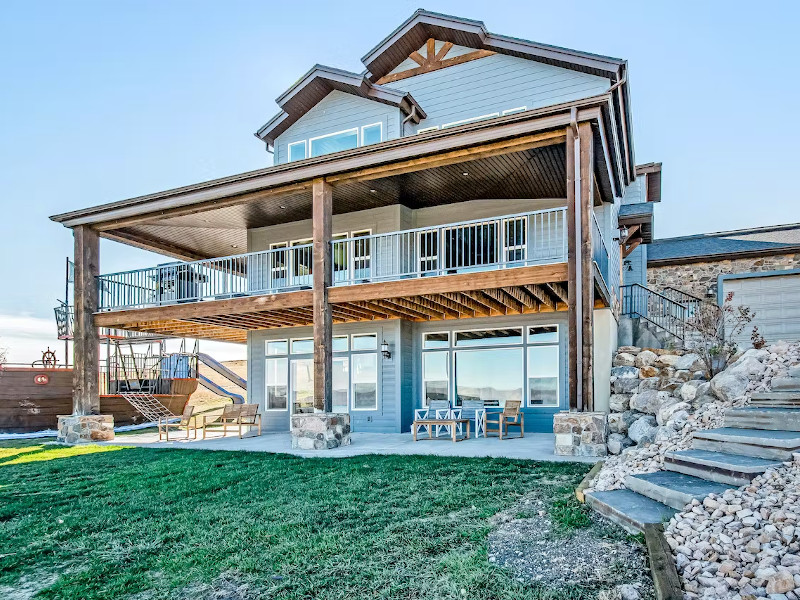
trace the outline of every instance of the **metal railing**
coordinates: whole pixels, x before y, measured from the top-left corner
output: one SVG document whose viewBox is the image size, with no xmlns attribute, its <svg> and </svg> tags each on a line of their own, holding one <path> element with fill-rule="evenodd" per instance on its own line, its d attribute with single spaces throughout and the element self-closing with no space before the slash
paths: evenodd
<svg viewBox="0 0 800 600">
<path fill-rule="evenodd" d="M 62 303 L 54 308 L 56 322 L 58 335 L 58 340 L 72 340 L 74 336 L 74 306 L 68 306 Z M 170 337 L 159 334 L 137 331 L 102 327 L 98 329 L 101 340 L 108 339 L 134 339 L 142 341 L 152 339 L 160 339 L 166 337 Z"/>
<path fill-rule="evenodd" d="M 687 305 L 676 301 L 669 297 L 639 284 L 621 285 L 621 315 L 644 319 L 666 332 L 682 340 L 686 337 L 688 321 L 693 315 Z"/>
<path fill-rule="evenodd" d="M 693 295 L 671 286 L 668 286 L 663 289 L 661 293 L 665 296 L 686 306 L 687 308 L 687 318 L 691 319 L 699 313 L 700 306 L 706 301 L 701 298 Z"/>
<path fill-rule="evenodd" d="M 610 254 L 600 227 L 595 215 L 592 211 L 592 216 L 591 220 L 592 224 L 591 231 L 592 253 L 592 260 L 596 265 L 603 279 L 610 289 L 609 274 Z M 612 291 L 616 294 L 616 289 Z"/>
<path fill-rule="evenodd" d="M 173 263 L 147 268 L 98 276 L 99 310 L 105 310 L 149 307 L 281 292 L 311 286 L 312 254 L 312 244 L 298 245 L 232 256 L 188 262 Z"/>
<path fill-rule="evenodd" d="M 342 285 L 469 272 L 498 268 L 508 268 L 565 261 L 567 255 L 566 208 L 557 208 L 475 220 L 387 233 L 360 236 L 332 241 L 333 271 L 333 285 Z"/>
</svg>

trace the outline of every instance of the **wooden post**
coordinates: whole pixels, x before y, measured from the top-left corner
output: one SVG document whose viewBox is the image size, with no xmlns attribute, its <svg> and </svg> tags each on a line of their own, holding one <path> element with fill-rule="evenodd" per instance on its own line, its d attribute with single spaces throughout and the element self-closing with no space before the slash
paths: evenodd
<svg viewBox="0 0 800 600">
<path fill-rule="evenodd" d="M 73 415 L 85 415 L 100 414 L 99 392 L 99 333 L 93 319 L 98 307 L 98 293 L 96 277 L 99 273 L 99 236 L 97 231 L 84 225 L 73 228 L 74 242 L 74 281 L 73 394 Z"/>
<path fill-rule="evenodd" d="M 588 411 L 593 410 L 593 379 L 592 366 L 593 344 L 593 279 L 591 228 L 591 215 L 594 194 L 593 155 L 593 133 L 589 122 L 567 128 L 567 219 L 568 253 L 568 347 L 569 406 L 571 410 Z"/>
<path fill-rule="evenodd" d="M 582 369 L 581 378 L 582 385 L 581 410 L 588 411 L 594 410 L 593 393 L 593 319 L 594 297 L 594 273 L 592 251 L 592 213 L 594 205 L 594 141 L 591 123 L 585 122 L 578 125 L 580 144 L 580 163 L 578 172 L 580 189 L 580 203 L 576 205 L 580 210 L 581 234 L 580 238 L 581 250 L 581 304 L 582 358 L 581 365 Z"/>
<path fill-rule="evenodd" d="M 322 178 L 313 180 L 313 206 L 312 210 L 313 220 L 313 321 L 314 343 L 314 408 L 326 412 L 332 412 L 332 313 L 328 298 L 328 290 L 332 282 L 332 251 L 331 247 L 332 229 L 332 186 Z"/>
</svg>

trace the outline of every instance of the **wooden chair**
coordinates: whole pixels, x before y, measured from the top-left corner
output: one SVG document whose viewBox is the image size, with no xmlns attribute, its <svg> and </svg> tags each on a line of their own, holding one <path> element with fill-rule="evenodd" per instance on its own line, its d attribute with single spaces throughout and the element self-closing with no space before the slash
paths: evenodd
<svg viewBox="0 0 800 600">
<path fill-rule="evenodd" d="M 519 427 L 520 433 L 520 437 L 524 439 L 524 415 L 521 411 L 521 401 L 514 401 L 508 400 L 505 404 L 503 411 L 498 413 L 490 413 L 486 415 L 486 433 L 497 431 L 501 440 L 504 438 L 504 429 L 507 438 L 509 427 Z M 497 425 L 497 427 L 490 427 L 490 425 Z"/>
<path fill-rule="evenodd" d="M 238 404 L 226 404 L 223 408 L 223 412 L 219 417 L 210 415 L 204 415 L 202 423 L 203 434 L 202 439 L 206 439 L 206 433 L 207 429 L 221 426 L 223 429 L 223 438 L 226 434 L 228 425 L 235 425 L 240 415 L 242 407 L 246 405 Z"/>
<path fill-rule="evenodd" d="M 190 438 L 190 430 L 194 429 L 194 438 L 197 439 L 197 416 L 193 414 L 195 407 L 187 403 L 181 416 L 169 416 L 159 417 L 157 424 L 159 435 L 159 441 L 164 437 L 169 442 L 169 431 L 170 427 L 180 428 L 185 426 L 186 430 L 186 439 Z"/>
<path fill-rule="evenodd" d="M 475 438 L 479 438 L 482 433 L 486 438 L 486 412 L 484 400 L 470 400 L 464 399 L 461 406 L 462 407 L 453 409 L 453 417 L 467 419 L 474 421 Z"/>
<path fill-rule="evenodd" d="M 452 417 L 452 411 L 448 400 L 429 400 L 427 407 L 415 410 L 415 421 L 429 419 L 447 419 Z M 442 430 L 448 431 L 450 426 L 444 425 L 436 425 L 434 434 L 438 437 Z M 423 425 L 422 428 L 429 429 L 431 425 Z M 452 432 L 447 432 L 451 434 Z"/>
<path fill-rule="evenodd" d="M 239 437 L 242 438 L 242 428 L 245 427 L 258 426 L 258 435 L 260 436 L 262 432 L 261 419 L 261 414 L 258 412 L 259 404 L 243 404 L 240 413 L 237 423 L 239 427 Z"/>
</svg>

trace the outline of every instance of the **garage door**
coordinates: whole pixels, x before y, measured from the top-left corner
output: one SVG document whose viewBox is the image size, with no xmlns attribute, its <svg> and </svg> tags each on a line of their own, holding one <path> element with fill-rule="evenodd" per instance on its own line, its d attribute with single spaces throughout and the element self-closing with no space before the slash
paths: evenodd
<svg viewBox="0 0 800 600">
<path fill-rule="evenodd" d="M 782 276 L 770 276 L 723 280 L 723 289 L 725 296 L 729 292 L 734 292 L 733 304 L 748 305 L 756 314 L 752 325 L 757 325 L 761 334 L 770 342 L 781 340 L 790 341 L 800 341 L 800 273 Z M 739 342 L 741 346 L 750 346 L 751 325 L 742 332 Z"/>
</svg>

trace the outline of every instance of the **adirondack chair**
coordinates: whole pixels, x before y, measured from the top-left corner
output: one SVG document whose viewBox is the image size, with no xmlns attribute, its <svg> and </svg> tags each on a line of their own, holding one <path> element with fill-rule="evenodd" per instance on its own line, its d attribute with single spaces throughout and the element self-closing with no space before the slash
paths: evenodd
<svg viewBox="0 0 800 600">
<path fill-rule="evenodd" d="M 479 438 L 481 434 L 486 438 L 486 412 L 484 400 L 468 400 L 464 399 L 461 406 L 462 407 L 453 409 L 453 416 L 456 418 L 468 419 L 474 421 L 475 438 Z"/>
<path fill-rule="evenodd" d="M 512 401 L 510 400 L 506 402 L 502 412 L 498 413 L 489 413 L 486 417 L 486 434 L 497 431 L 501 440 L 504 438 L 504 429 L 507 437 L 509 427 L 519 427 L 520 433 L 520 437 L 524 438 L 524 415 L 521 411 L 521 401 L 516 400 Z M 497 425 L 497 427 L 489 427 L 492 425 Z"/>
<path fill-rule="evenodd" d="M 452 413 L 449 401 L 445 400 L 429 400 L 428 407 L 415 410 L 415 421 L 425 419 L 444 419 L 452 417 Z M 449 432 L 449 426 L 445 425 L 437 425 L 435 429 L 435 435 L 438 437 L 443 430 Z M 430 425 L 419 426 L 422 429 L 426 429 L 430 435 Z"/>
<path fill-rule="evenodd" d="M 195 407 L 187 404 L 184 408 L 182 415 L 178 416 L 174 415 L 158 417 L 157 426 L 159 434 L 159 441 L 164 437 L 169 442 L 169 431 L 170 427 L 179 428 L 186 427 L 186 439 L 190 438 L 190 430 L 194 429 L 194 438 L 197 439 L 197 416 L 193 414 Z"/>
</svg>

